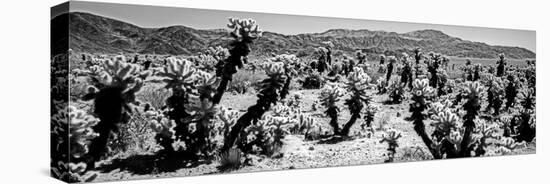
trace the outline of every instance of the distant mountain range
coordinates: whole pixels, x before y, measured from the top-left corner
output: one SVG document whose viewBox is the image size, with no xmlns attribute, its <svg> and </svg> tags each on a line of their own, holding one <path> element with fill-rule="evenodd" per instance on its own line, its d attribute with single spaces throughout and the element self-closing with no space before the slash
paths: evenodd
<svg viewBox="0 0 550 184">
<path fill-rule="evenodd" d="M 393 32 L 363 30 L 332 29 L 321 33 L 312 33 L 292 35 L 286 35 L 266 31 L 253 45 L 253 54 L 257 55 L 275 53 L 295 53 L 303 55 L 309 54 L 324 41 L 330 41 L 335 45 L 335 49 L 349 53 L 359 49 L 371 54 L 395 54 L 403 52 L 409 52 L 418 47 L 425 51 L 431 51 L 441 53 L 449 56 L 483 58 L 494 58 L 500 53 L 504 53 L 511 58 L 535 58 L 535 53 L 524 48 L 503 46 L 494 46 L 483 43 L 464 40 L 450 36 L 438 30 L 420 30 L 401 34 Z M 201 30 L 183 26 L 174 26 L 159 28 L 144 28 L 121 21 L 87 13 L 74 12 L 69 14 L 69 48 L 78 52 L 105 53 L 117 53 L 122 52 L 127 53 L 188 55 L 203 51 L 207 47 L 220 45 L 226 47 L 230 39 L 227 29 Z"/>
</svg>

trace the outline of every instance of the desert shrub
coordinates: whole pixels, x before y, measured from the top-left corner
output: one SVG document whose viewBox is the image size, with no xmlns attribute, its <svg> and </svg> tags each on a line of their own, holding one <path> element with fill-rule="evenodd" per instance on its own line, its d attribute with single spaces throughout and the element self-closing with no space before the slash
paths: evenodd
<svg viewBox="0 0 550 184">
<path fill-rule="evenodd" d="M 150 104 L 152 108 L 159 109 L 163 108 L 166 104 L 165 103 L 167 98 L 171 96 L 171 92 L 165 88 L 160 88 L 150 85 L 146 85 L 148 86 L 144 86 L 140 92 L 136 94 L 137 97 L 139 101 L 144 102 L 142 103 Z"/>
<path fill-rule="evenodd" d="M 257 73 L 256 74 L 252 74 L 251 72 L 243 70 L 239 70 L 236 74 L 233 75 L 233 78 L 229 85 L 227 89 L 227 92 L 231 92 L 239 94 L 245 94 L 249 92 L 253 92 L 255 88 L 261 80 L 262 75 Z"/>
<path fill-rule="evenodd" d="M 136 108 L 136 111 L 131 114 L 131 117 L 128 123 L 119 125 L 119 130 L 114 136 L 111 140 L 108 145 L 110 149 L 110 153 L 113 154 L 124 152 L 130 152 L 130 154 L 142 153 L 146 153 L 154 151 L 157 147 L 155 141 L 155 132 L 151 128 L 151 120 L 146 112 L 150 111 L 151 105 L 147 104 L 143 104 L 138 108 Z"/>
</svg>

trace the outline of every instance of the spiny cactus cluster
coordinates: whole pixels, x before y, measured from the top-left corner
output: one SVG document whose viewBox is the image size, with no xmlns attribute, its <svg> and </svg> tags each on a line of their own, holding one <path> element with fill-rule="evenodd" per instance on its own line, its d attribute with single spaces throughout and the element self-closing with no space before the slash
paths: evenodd
<svg viewBox="0 0 550 184">
<path fill-rule="evenodd" d="M 96 178 L 98 173 L 90 172 L 86 173 L 87 164 L 83 162 L 89 150 L 88 146 L 91 140 L 99 136 L 92 129 L 100 120 L 73 106 L 69 106 L 64 109 L 58 110 L 58 112 L 51 117 L 52 128 L 51 132 L 52 140 L 52 150 L 55 154 L 52 157 L 52 175 L 57 178 L 67 182 L 88 182 Z"/>
<path fill-rule="evenodd" d="M 489 111 L 492 107 L 493 111 L 494 116 L 495 115 L 499 115 L 500 113 L 501 106 L 502 106 L 505 93 L 504 92 L 504 82 L 499 78 L 492 75 L 490 75 L 490 76 L 487 80 L 488 85 L 487 92 L 487 98 L 488 104 L 486 110 L 487 111 Z"/>
<path fill-rule="evenodd" d="M 363 69 L 356 66 L 353 71 L 349 75 L 345 83 L 345 87 L 350 94 L 350 98 L 346 100 L 344 104 L 348 106 L 351 116 L 347 123 L 343 127 L 339 133 L 343 136 L 348 136 L 349 132 L 351 128 L 355 123 L 357 119 L 361 117 L 361 112 L 364 106 L 370 104 L 371 98 L 367 96 L 366 91 L 369 86 L 371 79 Z"/>
<path fill-rule="evenodd" d="M 505 107 L 507 110 L 511 107 L 513 107 L 516 103 L 516 98 L 518 93 L 519 83 L 518 79 L 512 75 L 509 75 L 507 78 L 507 85 L 505 88 L 505 96 L 506 100 Z"/>
<path fill-rule="evenodd" d="M 239 133 L 254 122 L 258 121 L 270 108 L 274 104 L 282 98 L 282 93 L 286 82 L 293 71 L 293 66 L 296 61 L 293 56 L 283 55 L 285 56 L 277 56 L 266 61 L 262 66 L 268 78 L 267 78 L 260 82 L 261 88 L 258 94 L 258 99 L 255 105 L 249 107 L 247 112 L 241 116 L 233 127 L 228 138 L 224 144 L 223 150 L 227 150 L 233 146 L 237 137 L 239 136 Z"/>
<path fill-rule="evenodd" d="M 505 56 L 502 52 L 501 54 L 498 55 L 499 59 L 497 62 L 497 71 L 496 76 L 498 77 L 502 77 L 505 73 L 506 68 L 505 68 L 507 64 Z"/>
<path fill-rule="evenodd" d="M 398 139 L 402 137 L 402 132 L 398 130 L 392 128 L 388 128 L 384 134 L 382 134 L 382 140 L 380 140 L 380 143 L 384 143 L 385 141 L 388 145 L 388 149 L 387 147 L 388 154 L 387 152 L 388 159 L 384 162 L 393 162 L 395 158 L 396 150 L 396 149 L 399 145 L 397 141 L 398 141 Z"/>
<path fill-rule="evenodd" d="M 229 50 L 220 46 L 216 46 L 218 47 L 210 47 L 203 53 L 201 53 L 197 56 L 189 58 L 194 62 L 198 69 L 200 69 L 205 71 L 210 72 L 217 70 L 218 63 L 223 62 L 229 55 Z"/>
<path fill-rule="evenodd" d="M 229 21 L 228 28 L 232 30 L 229 34 L 233 37 L 233 41 L 230 43 L 229 56 L 224 60 L 219 61 L 216 67 L 216 76 L 221 77 L 221 80 L 217 90 L 216 94 L 213 99 L 213 104 L 219 104 L 227 87 L 228 83 L 232 80 L 233 75 L 237 72 L 237 68 L 242 68 L 243 64 L 247 64 L 247 57 L 250 52 L 250 46 L 253 42 L 255 40 L 262 36 L 262 31 L 254 20 L 250 19 L 240 19 L 230 18 Z"/>
<path fill-rule="evenodd" d="M 411 92 L 412 94 L 411 100 L 412 100 L 409 110 L 412 114 L 411 118 L 413 119 L 414 128 L 415 132 L 419 135 L 434 157 L 435 158 L 442 158 L 437 148 L 434 146 L 435 144 L 431 139 L 431 137 L 426 133 L 424 121 L 426 117 L 425 111 L 428 105 L 428 101 L 435 95 L 435 90 L 427 84 L 429 83 L 428 79 L 424 79 L 422 80 L 416 79 L 413 84 L 413 88 Z"/>
<path fill-rule="evenodd" d="M 96 161 L 105 153 L 109 135 L 112 132 L 118 131 L 118 124 L 128 123 L 130 115 L 133 110 L 135 105 L 140 105 L 136 97 L 136 93 L 140 91 L 146 78 L 150 75 L 150 72 L 141 70 L 137 65 L 126 63 L 124 56 L 116 56 L 114 60 L 106 59 L 102 64 L 102 68 L 98 70 L 97 75 L 91 75 L 90 81 L 92 85 L 88 86 L 88 93 L 83 96 L 83 100 L 93 100 L 94 104 L 94 112 L 101 121 L 93 128 L 95 132 L 99 133 L 99 136 L 92 140 L 90 147 L 90 154 L 91 158 L 89 164 L 91 164 Z"/>
<path fill-rule="evenodd" d="M 398 81 L 396 78 L 392 78 L 394 79 L 390 80 L 389 84 L 387 87 L 388 96 L 389 96 L 391 103 L 396 104 L 398 104 L 402 102 L 402 101 L 405 97 L 405 92 L 406 84 Z"/>
<path fill-rule="evenodd" d="M 321 90 L 320 96 L 319 99 L 322 105 L 328 109 L 324 112 L 330 117 L 330 120 L 329 125 L 333 128 L 334 134 L 339 134 L 340 128 L 339 129 L 338 118 L 338 114 L 340 110 L 338 107 L 337 103 L 340 101 L 344 94 L 344 89 L 338 86 L 338 84 L 332 83 L 327 83 Z"/>
<path fill-rule="evenodd" d="M 293 125 L 297 123 L 297 120 L 291 118 L 285 117 L 275 117 L 266 115 L 255 124 L 248 126 L 244 131 L 243 136 L 237 146 L 246 153 L 256 153 L 265 155 L 269 156 L 273 156 L 278 153 L 281 148 L 283 143 L 282 140 L 284 136 L 290 134 L 289 130 Z"/>
</svg>

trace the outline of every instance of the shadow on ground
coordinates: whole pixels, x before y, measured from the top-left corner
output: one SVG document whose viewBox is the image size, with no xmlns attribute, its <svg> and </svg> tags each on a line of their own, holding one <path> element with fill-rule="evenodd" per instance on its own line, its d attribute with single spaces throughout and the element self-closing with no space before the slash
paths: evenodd
<svg viewBox="0 0 550 184">
<path fill-rule="evenodd" d="M 184 168 L 193 168 L 205 163 L 207 162 L 202 161 L 187 161 L 183 160 L 179 157 L 171 156 L 173 157 L 166 157 L 155 155 L 135 155 L 124 158 L 119 158 L 111 160 L 110 162 L 102 164 L 96 169 L 101 172 L 108 173 L 115 170 L 120 169 L 120 171 L 126 171 L 133 174 L 143 175 L 148 174 L 155 174 L 171 172 Z"/>
</svg>

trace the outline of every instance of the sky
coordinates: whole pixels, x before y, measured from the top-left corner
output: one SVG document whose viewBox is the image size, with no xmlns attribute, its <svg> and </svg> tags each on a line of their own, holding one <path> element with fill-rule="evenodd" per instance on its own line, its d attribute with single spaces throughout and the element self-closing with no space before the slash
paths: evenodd
<svg viewBox="0 0 550 184">
<path fill-rule="evenodd" d="M 467 40 L 486 43 L 490 45 L 497 45 L 518 47 L 522 47 L 530 50 L 536 53 L 536 35 L 535 31 L 509 29 L 501 29 L 477 27 L 457 26 L 412 23 L 341 18 L 333 18 L 310 16 L 258 13 L 231 11 L 196 9 L 176 7 L 145 6 L 137 5 L 131 5 L 77 1 L 71 1 L 70 8 L 72 12 L 85 12 L 103 16 L 127 22 L 141 27 L 150 28 L 157 28 L 177 25 L 181 25 L 198 29 L 214 29 L 225 28 L 229 17 L 242 18 L 252 18 L 260 25 L 261 30 L 285 34 L 316 33 L 323 32 L 330 29 L 366 29 L 375 31 L 379 30 L 391 32 L 404 33 L 417 30 L 430 29 L 439 30 L 451 36 Z"/>
</svg>

